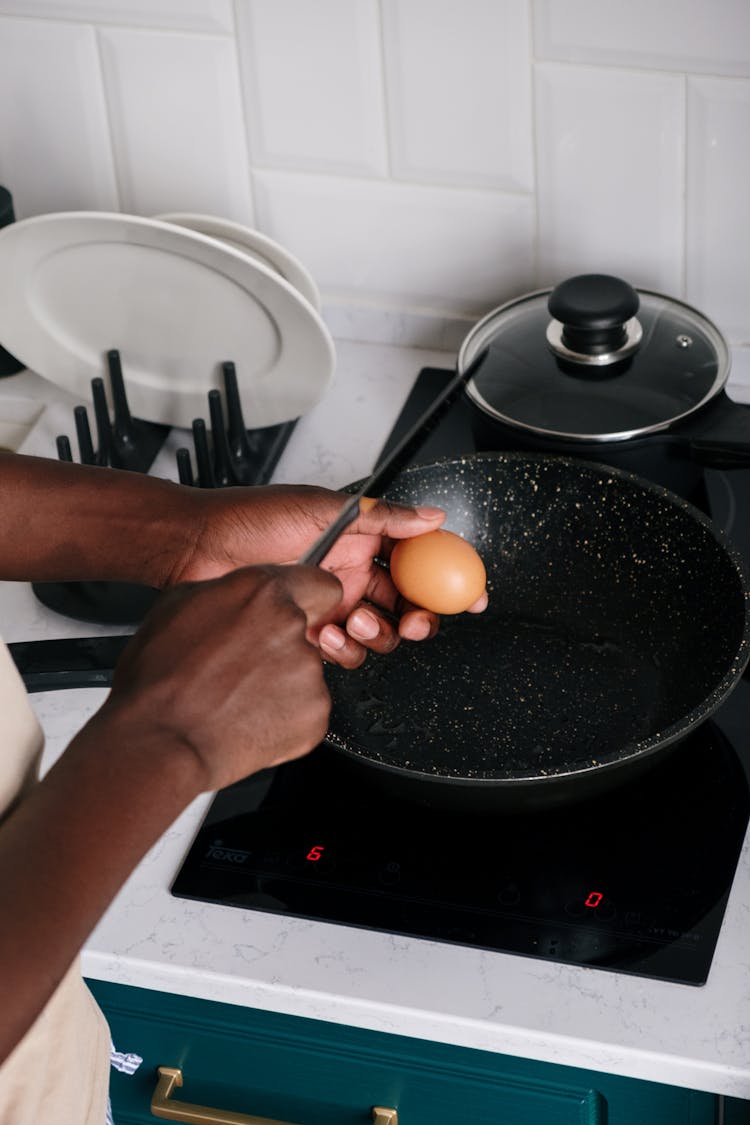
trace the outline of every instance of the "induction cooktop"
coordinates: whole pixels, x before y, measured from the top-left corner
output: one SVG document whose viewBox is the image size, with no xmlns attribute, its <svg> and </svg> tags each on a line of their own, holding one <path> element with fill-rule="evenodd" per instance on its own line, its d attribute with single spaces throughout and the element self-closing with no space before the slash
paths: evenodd
<svg viewBox="0 0 750 1125">
<path fill-rule="evenodd" d="M 243 780 L 217 794 L 173 884 L 171 893 L 180 897 L 493 950 L 695 985 L 706 982 L 750 815 L 750 681 L 743 679 L 712 719 L 699 726 L 648 773 L 603 796 L 545 812 L 469 814 L 430 808 L 384 793 L 344 767 L 332 747 L 322 744 L 305 758 Z M 750 561 L 750 538 L 737 514 L 750 508 L 750 471 L 706 474 L 706 505 Z M 421 463 L 474 450 L 466 407 L 459 400 L 419 453 Z M 383 453 L 397 441 L 453 373 L 429 367 L 421 372 Z"/>
</svg>

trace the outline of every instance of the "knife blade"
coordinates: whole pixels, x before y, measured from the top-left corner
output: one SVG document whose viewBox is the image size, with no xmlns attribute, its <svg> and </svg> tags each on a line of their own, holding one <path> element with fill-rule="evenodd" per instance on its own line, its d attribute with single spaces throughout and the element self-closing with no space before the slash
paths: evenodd
<svg viewBox="0 0 750 1125">
<path fill-rule="evenodd" d="M 360 513 L 363 499 L 379 499 L 437 426 L 459 395 L 465 384 L 478 373 L 487 356 L 489 349 L 485 347 L 474 359 L 463 372 L 458 372 L 442 390 L 386 458 L 376 468 L 346 503 L 336 518 L 300 558 L 299 564 L 318 566 L 331 549 L 339 537 L 354 521 Z"/>
</svg>

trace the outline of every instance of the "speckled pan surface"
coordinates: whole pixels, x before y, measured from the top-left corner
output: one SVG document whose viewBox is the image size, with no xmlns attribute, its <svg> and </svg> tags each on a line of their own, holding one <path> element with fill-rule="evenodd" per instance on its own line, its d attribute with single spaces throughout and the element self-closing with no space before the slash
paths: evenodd
<svg viewBox="0 0 750 1125">
<path fill-rule="evenodd" d="M 673 743 L 711 714 L 736 684 L 748 660 L 750 628 L 747 579 L 740 559 L 720 531 L 699 511 L 673 494 L 623 471 L 563 457 L 522 454 L 480 454 L 405 470 L 387 495 L 394 500 L 442 505 L 448 514 L 445 526 L 472 541 L 487 566 L 490 607 L 484 614 L 444 618 L 438 636 L 429 642 L 402 645 L 386 657 L 371 656 L 357 672 L 327 671 L 333 702 L 329 741 L 345 756 L 365 760 L 385 771 L 461 784 L 533 782 L 604 771 Z"/>
</svg>

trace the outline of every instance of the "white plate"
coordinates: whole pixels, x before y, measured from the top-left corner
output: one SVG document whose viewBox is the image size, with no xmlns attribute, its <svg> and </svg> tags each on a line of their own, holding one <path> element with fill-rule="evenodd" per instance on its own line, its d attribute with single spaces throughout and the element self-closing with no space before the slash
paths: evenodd
<svg viewBox="0 0 750 1125">
<path fill-rule="evenodd" d="M 251 228 L 232 221 L 209 215 L 186 213 L 170 213 L 154 216 L 160 221 L 169 222 L 223 241 L 277 272 L 292 285 L 319 311 L 321 307 L 320 295 L 315 282 L 304 266 L 285 249 L 270 238 Z"/>
<path fill-rule="evenodd" d="M 335 353 L 329 331 L 307 300 L 275 271 L 210 237 L 156 220 L 102 212 L 70 212 L 44 215 L 11 224 L 0 230 L 0 342 L 30 369 L 83 398 L 91 398 L 90 378 L 105 374 L 104 354 L 111 348 L 119 348 L 131 411 L 135 417 L 188 428 L 195 417 L 207 417 L 207 391 L 222 387 L 221 362 L 234 361 L 246 424 L 251 428 L 276 424 L 301 416 L 321 399 L 333 376 Z"/>
</svg>

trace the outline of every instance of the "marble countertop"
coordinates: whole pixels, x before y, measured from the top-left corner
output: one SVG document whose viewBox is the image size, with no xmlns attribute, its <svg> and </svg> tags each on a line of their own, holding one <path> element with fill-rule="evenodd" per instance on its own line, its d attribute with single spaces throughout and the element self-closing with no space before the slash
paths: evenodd
<svg viewBox="0 0 750 1125">
<path fill-rule="evenodd" d="M 707 984 L 698 988 L 345 927 L 175 899 L 167 891 L 211 800 L 206 794 L 185 810 L 133 873 L 86 944 L 82 966 L 89 977 L 579 1067 L 750 1099 L 750 836 L 746 839 Z M 422 365 L 451 366 L 454 355 L 403 347 L 340 341 L 337 380 L 323 401 L 298 425 L 274 479 L 340 486 L 368 472 Z M 53 456 L 55 434 L 72 428 L 71 399 L 34 375 L 25 373 L 5 380 L 0 387 L 0 420 L 4 400 L 30 400 L 29 419 L 35 422 L 21 448 Z M 72 622 L 41 606 L 25 584 L 0 583 L 0 630 L 9 641 L 118 631 Z M 48 693 L 31 697 L 47 738 L 46 763 L 53 761 L 105 697 L 102 688 Z M 181 442 L 177 436 L 155 471 L 174 478 L 173 451 Z"/>
</svg>

